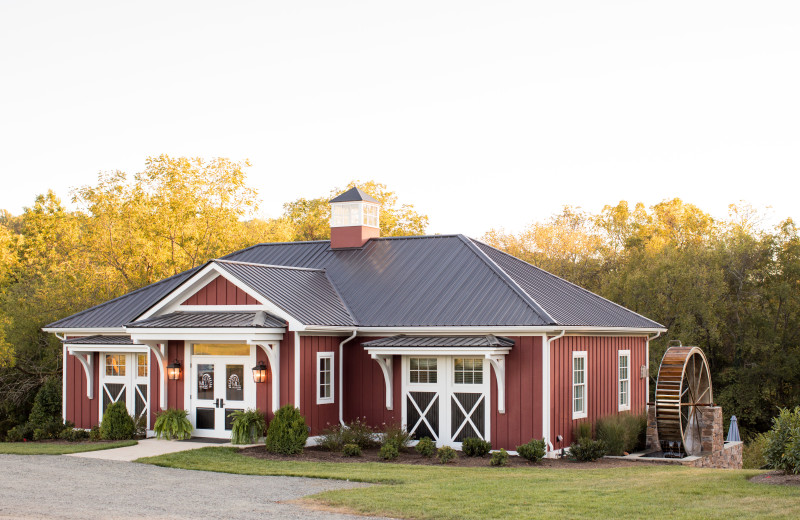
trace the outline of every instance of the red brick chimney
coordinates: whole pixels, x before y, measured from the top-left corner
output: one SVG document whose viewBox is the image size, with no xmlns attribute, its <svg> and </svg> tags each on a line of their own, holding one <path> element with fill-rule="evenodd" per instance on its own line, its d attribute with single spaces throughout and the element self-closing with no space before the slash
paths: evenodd
<svg viewBox="0 0 800 520">
<path fill-rule="evenodd" d="M 371 238 L 376 238 L 380 236 L 379 223 L 379 202 L 356 187 L 354 187 L 331 200 L 331 248 L 335 249 L 354 248 L 360 248 Z"/>
</svg>

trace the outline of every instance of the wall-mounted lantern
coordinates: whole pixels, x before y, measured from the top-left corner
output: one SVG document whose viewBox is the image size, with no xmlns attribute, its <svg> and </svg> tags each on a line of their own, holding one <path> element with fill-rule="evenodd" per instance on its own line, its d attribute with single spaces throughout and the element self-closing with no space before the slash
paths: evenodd
<svg viewBox="0 0 800 520">
<path fill-rule="evenodd" d="M 167 375 L 169 380 L 179 380 L 181 377 L 181 363 L 177 359 L 168 365 L 167 366 Z"/>
<path fill-rule="evenodd" d="M 253 367 L 252 372 L 253 372 L 253 376 L 255 383 L 263 383 L 267 382 L 268 372 L 267 367 L 263 361 L 260 361 L 257 366 Z"/>
</svg>

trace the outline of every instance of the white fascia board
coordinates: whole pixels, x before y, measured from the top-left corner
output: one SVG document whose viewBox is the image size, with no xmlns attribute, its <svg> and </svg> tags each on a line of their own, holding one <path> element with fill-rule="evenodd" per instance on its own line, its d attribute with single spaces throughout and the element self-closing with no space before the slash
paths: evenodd
<svg viewBox="0 0 800 520">
<path fill-rule="evenodd" d="M 239 328 L 235 329 L 225 328 L 206 328 L 202 329 L 185 328 L 181 329 L 150 329 L 138 331 L 134 329 L 129 331 L 134 342 L 143 344 L 156 342 L 161 343 L 168 340 L 205 341 L 235 341 L 260 340 L 269 341 L 282 340 L 285 332 L 283 328 Z"/>
<path fill-rule="evenodd" d="M 133 353 L 144 353 L 149 352 L 149 348 L 144 345 L 67 345 L 67 350 L 70 354 L 83 353 L 106 352 Z"/>
<path fill-rule="evenodd" d="M 303 324 L 276 305 L 266 299 L 241 280 L 212 262 L 170 293 L 134 321 L 140 321 L 153 316 L 161 315 L 180 310 L 199 310 L 198 307 L 204 307 L 211 311 L 232 310 L 263 310 L 286 320 L 293 330 L 301 330 L 305 328 Z M 181 303 L 186 300 L 189 296 L 203 287 L 217 276 L 221 276 L 255 299 L 260 304 L 255 306 L 182 306 Z"/>
<path fill-rule="evenodd" d="M 429 335 L 433 334 L 450 335 L 456 334 L 475 335 L 493 334 L 498 335 L 528 335 L 535 336 L 543 334 L 556 334 L 565 331 L 572 335 L 640 336 L 648 335 L 659 331 L 664 332 L 668 329 L 656 329 L 609 327 L 559 326 L 478 326 L 472 327 L 464 326 L 456 327 L 356 327 L 357 332 L 361 335 L 395 335 L 399 334 L 414 335 Z M 353 327 L 318 326 L 308 325 L 304 330 L 308 332 L 352 332 Z"/>
<path fill-rule="evenodd" d="M 511 349 L 511 347 L 500 347 L 496 348 L 490 347 L 371 347 L 366 347 L 367 352 L 371 355 L 448 355 L 469 356 L 490 354 L 491 355 L 506 355 Z"/>
<path fill-rule="evenodd" d="M 69 335 L 78 335 L 82 336 L 95 335 L 123 335 L 127 334 L 124 327 L 120 327 L 116 328 L 43 328 L 42 331 L 48 333 L 55 333 Z"/>
</svg>

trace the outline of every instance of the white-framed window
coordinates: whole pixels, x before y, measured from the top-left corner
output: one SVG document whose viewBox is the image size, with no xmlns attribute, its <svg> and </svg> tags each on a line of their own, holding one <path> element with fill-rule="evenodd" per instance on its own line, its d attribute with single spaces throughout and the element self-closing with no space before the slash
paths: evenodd
<svg viewBox="0 0 800 520">
<path fill-rule="evenodd" d="M 373 203 L 359 202 L 349 202 L 347 203 L 335 203 L 331 204 L 331 219 L 330 223 L 332 227 L 362 226 L 379 227 L 379 206 Z"/>
<path fill-rule="evenodd" d="M 437 383 L 438 379 L 437 358 L 415 358 L 413 357 L 409 359 L 409 382 L 415 384 L 433 384 Z"/>
<path fill-rule="evenodd" d="M 587 400 L 588 396 L 587 371 L 587 351 L 577 351 L 573 352 L 572 361 L 572 415 L 573 419 L 578 419 L 587 417 Z"/>
<path fill-rule="evenodd" d="M 483 358 L 454 358 L 454 384 L 483 384 Z"/>
<path fill-rule="evenodd" d="M 105 376 L 126 376 L 126 354 L 106 354 L 105 359 Z"/>
<path fill-rule="evenodd" d="M 138 353 L 137 356 L 137 377 L 148 377 L 148 354 L 144 353 Z"/>
<path fill-rule="evenodd" d="M 618 353 L 618 406 L 620 411 L 625 410 L 630 410 L 630 350 L 620 350 Z"/>
<path fill-rule="evenodd" d="M 334 402 L 334 352 L 319 352 L 317 355 L 317 404 L 328 404 Z"/>
</svg>

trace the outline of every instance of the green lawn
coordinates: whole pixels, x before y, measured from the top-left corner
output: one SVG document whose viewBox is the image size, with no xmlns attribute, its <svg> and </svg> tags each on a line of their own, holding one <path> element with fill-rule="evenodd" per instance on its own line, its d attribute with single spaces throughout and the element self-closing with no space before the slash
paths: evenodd
<svg viewBox="0 0 800 520">
<path fill-rule="evenodd" d="M 137 444 L 136 440 L 125 440 L 127 441 L 107 442 L 90 442 L 68 443 L 38 442 L 18 442 L 14 443 L 4 442 L 0 443 L 0 454 L 37 455 L 56 455 L 101 450 L 129 446 Z"/>
<path fill-rule="evenodd" d="M 410 518 L 482 519 L 487 518 L 575 518 L 580 517 L 647 518 L 732 518 L 743 517 L 800 518 L 800 488 L 751 484 L 746 479 L 759 471 L 708 470 L 673 466 L 645 466 L 597 470 L 528 468 L 465 468 L 369 463 L 324 463 L 267 461 L 239 455 L 236 448 L 212 447 L 142 459 L 136 461 L 168 467 L 256 475 L 280 475 L 343 479 L 387 484 L 359 489 L 327 492 L 315 496 L 314 500 L 332 506 L 343 507 L 363 513 Z"/>
</svg>

